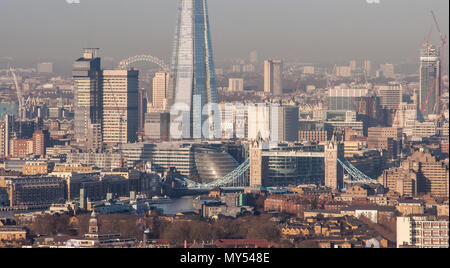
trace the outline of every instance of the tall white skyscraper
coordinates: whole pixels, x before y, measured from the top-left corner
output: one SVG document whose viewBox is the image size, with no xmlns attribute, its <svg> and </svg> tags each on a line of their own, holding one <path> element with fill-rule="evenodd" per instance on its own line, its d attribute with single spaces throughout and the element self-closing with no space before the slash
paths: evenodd
<svg viewBox="0 0 450 268">
<path fill-rule="evenodd" d="M 138 125 L 139 83 L 138 78 L 139 72 L 135 70 L 103 70 L 103 77 L 103 142 L 106 144 L 119 144 L 133 142 L 137 140 Z"/>
<path fill-rule="evenodd" d="M 77 60 L 74 64 L 73 69 L 74 95 L 74 111 L 75 109 L 74 121 L 75 139 L 77 144 L 81 147 L 88 147 L 88 138 L 93 137 L 93 133 L 90 133 L 91 130 L 96 128 L 102 124 L 102 82 L 101 61 L 98 55 L 98 48 L 86 48 L 82 57 Z M 99 148 L 90 148 L 94 150 Z"/>
</svg>

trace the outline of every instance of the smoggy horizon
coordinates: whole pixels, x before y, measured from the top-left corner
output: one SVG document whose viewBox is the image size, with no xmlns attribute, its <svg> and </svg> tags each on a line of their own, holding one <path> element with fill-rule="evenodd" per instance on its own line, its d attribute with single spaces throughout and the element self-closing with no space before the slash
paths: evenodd
<svg viewBox="0 0 450 268">
<path fill-rule="evenodd" d="M 249 51 L 258 50 L 260 60 L 271 57 L 314 62 L 343 62 L 353 59 L 359 60 L 369 59 L 375 62 L 412 63 L 418 60 L 420 47 L 433 24 L 433 29 L 431 42 L 438 47 L 440 41 L 430 11 L 435 11 L 442 31 L 447 36 L 449 31 L 448 1 L 440 0 L 380 0 L 380 4 L 370 3 L 365 0 L 304 0 L 300 1 L 288 0 L 229 0 L 225 1 L 209 0 L 208 5 L 214 56 L 217 61 L 236 58 L 248 58 Z M 171 54 L 178 0 L 125 1 L 113 0 L 99 0 L 95 1 L 81 0 L 79 4 L 68 4 L 73 0 L 42 0 L 38 1 L 26 0 L 3 0 L 0 4 L 0 61 L 25 62 L 52 61 L 67 64 L 74 61 L 81 53 L 83 47 L 101 47 L 100 55 L 105 62 L 117 62 L 124 58 L 139 54 L 150 54 L 168 61 Z"/>
</svg>

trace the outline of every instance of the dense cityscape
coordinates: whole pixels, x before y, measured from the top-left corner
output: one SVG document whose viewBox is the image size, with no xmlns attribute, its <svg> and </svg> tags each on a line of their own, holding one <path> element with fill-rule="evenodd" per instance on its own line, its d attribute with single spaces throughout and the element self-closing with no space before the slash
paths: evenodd
<svg viewBox="0 0 450 268">
<path fill-rule="evenodd" d="M 447 33 L 440 31 L 449 18 L 439 18 L 434 11 L 423 10 L 431 26 L 416 54 L 416 63 L 410 68 L 391 62 L 381 62 L 368 58 L 349 59 L 344 63 L 313 63 L 286 57 L 262 58 L 258 50 L 244 51 L 248 56 L 215 61 L 213 37 L 221 33 L 211 31 L 207 0 L 179 0 L 178 10 L 173 10 L 175 31 L 170 55 L 163 59 L 154 55 L 129 52 L 132 56 L 106 65 L 101 48 L 78 48 L 78 58 L 72 60 L 70 74 L 58 70 L 53 62 L 42 60 L 35 66 L 21 66 L 12 59 L 0 58 L 0 248 L 449 248 L 449 90 Z"/>
</svg>

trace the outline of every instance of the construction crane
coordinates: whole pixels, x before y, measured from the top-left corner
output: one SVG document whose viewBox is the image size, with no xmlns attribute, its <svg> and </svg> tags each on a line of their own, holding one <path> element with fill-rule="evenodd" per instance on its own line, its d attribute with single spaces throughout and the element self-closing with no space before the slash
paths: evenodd
<svg viewBox="0 0 450 268">
<path fill-rule="evenodd" d="M 443 91 L 444 79 L 443 75 L 445 74 L 445 48 L 447 43 L 446 40 L 447 36 L 444 36 L 441 31 L 435 14 L 431 9 L 431 13 L 437 30 L 440 38 L 441 40 L 441 52 L 440 54 L 441 58 L 440 60 L 441 66 L 440 70 L 441 74 L 442 83 L 440 88 L 441 92 L 440 92 L 442 97 Z"/>
</svg>

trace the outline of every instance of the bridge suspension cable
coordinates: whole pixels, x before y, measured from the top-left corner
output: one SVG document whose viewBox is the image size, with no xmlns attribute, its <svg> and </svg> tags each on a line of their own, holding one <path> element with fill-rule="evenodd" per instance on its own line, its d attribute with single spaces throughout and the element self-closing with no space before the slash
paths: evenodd
<svg viewBox="0 0 450 268">
<path fill-rule="evenodd" d="M 206 189 L 218 187 L 223 187 L 227 186 L 236 187 L 244 187 L 249 185 L 248 181 L 245 177 L 245 173 L 249 170 L 250 166 L 248 157 L 244 162 L 235 169 L 223 177 L 219 179 L 209 183 L 203 184 L 205 183 L 200 183 L 190 180 L 185 177 L 176 177 L 174 178 L 188 188 L 193 188 Z"/>
<path fill-rule="evenodd" d="M 378 181 L 371 178 L 363 173 L 359 170 L 352 164 L 346 159 L 342 160 L 338 158 L 338 162 L 351 177 L 353 181 L 367 184 L 379 184 L 379 182 Z"/>
</svg>

